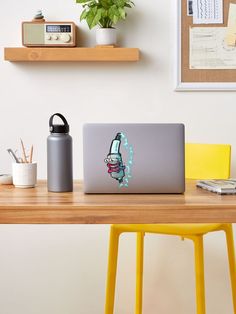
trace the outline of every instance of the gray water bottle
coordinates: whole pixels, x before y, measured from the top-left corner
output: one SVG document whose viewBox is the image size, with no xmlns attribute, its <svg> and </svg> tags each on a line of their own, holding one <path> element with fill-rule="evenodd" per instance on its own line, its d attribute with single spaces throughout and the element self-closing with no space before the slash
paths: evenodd
<svg viewBox="0 0 236 314">
<path fill-rule="evenodd" d="M 49 124 L 50 130 L 50 134 L 47 139 L 47 179 L 48 191 L 55 192 L 69 192 L 73 191 L 73 177 L 72 154 L 72 138 L 69 134 L 69 126 L 67 121 L 63 115 L 59 113 L 55 113 L 50 117 Z M 64 124 L 53 124 L 53 118 L 56 116 L 60 117 Z"/>
</svg>

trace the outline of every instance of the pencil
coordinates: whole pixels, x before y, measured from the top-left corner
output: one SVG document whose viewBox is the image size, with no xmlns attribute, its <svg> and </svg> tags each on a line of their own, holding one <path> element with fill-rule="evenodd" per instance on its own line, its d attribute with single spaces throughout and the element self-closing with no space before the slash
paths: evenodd
<svg viewBox="0 0 236 314">
<path fill-rule="evenodd" d="M 33 145 L 31 145 L 30 154 L 30 158 L 29 162 L 32 163 L 33 151 Z"/>
<path fill-rule="evenodd" d="M 24 163 L 27 163 L 27 161 L 25 149 L 22 139 L 20 139 L 21 143 L 22 150 L 23 154 L 23 159 Z"/>
</svg>

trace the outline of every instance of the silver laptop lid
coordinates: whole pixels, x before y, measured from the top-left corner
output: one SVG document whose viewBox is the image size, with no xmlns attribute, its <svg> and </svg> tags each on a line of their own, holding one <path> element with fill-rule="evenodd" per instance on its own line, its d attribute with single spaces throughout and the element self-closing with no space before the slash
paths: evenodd
<svg viewBox="0 0 236 314">
<path fill-rule="evenodd" d="M 184 124 L 85 124 L 83 128 L 84 185 L 84 193 L 183 193 L 185 188 L 184 159 Z"/>
</svg>

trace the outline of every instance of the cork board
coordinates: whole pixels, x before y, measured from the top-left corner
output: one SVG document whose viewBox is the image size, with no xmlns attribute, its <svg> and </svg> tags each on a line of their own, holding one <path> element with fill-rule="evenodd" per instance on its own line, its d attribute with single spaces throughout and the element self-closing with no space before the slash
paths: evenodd
<svg viewBox="0 0 236 314">
<path fill-rule="evenodd" d="M 236 69 L 218 70 L 219 69 L 209 70 L 189 69 L 189 29 L 191 26 L 196 27 L 222 27 L 227 26 L 229 6 L 230 3 L 235 3 L 236 5 L 236 0 L 223 0 L 224 14 L 223 24 L 192 24 L 192 17 L 187 15 L 187 0 L 181 0 L 181 24 L 180 22 L 181 28 L 181 82 L 186 83 L 209 83 L 213 82 L 214 83 L 218 82 L 231 83 L 236 82 Z"/>
</svg>

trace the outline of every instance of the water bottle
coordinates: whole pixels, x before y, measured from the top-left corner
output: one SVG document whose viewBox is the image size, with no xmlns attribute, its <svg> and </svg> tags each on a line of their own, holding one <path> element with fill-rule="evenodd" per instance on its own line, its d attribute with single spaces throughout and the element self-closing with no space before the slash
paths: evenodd
<svg viewBox="0 0 236 314">
<path fill-rule="evenodd" d="M 69 192 L 73 191 L 73 177 L 72 154 L 72 138 L 69 134 L 69 127 L 68 123 L 66 119 L 63 115 L 59 113 L 54 113 L 50 118 L 49 122 L 50 134 L 47 139 L 47 179 L 48 191 L 55 192 Z M 53 124 L 53 118 L 56 116 L 60 117 L 64 124 Z"/>
</svg>

